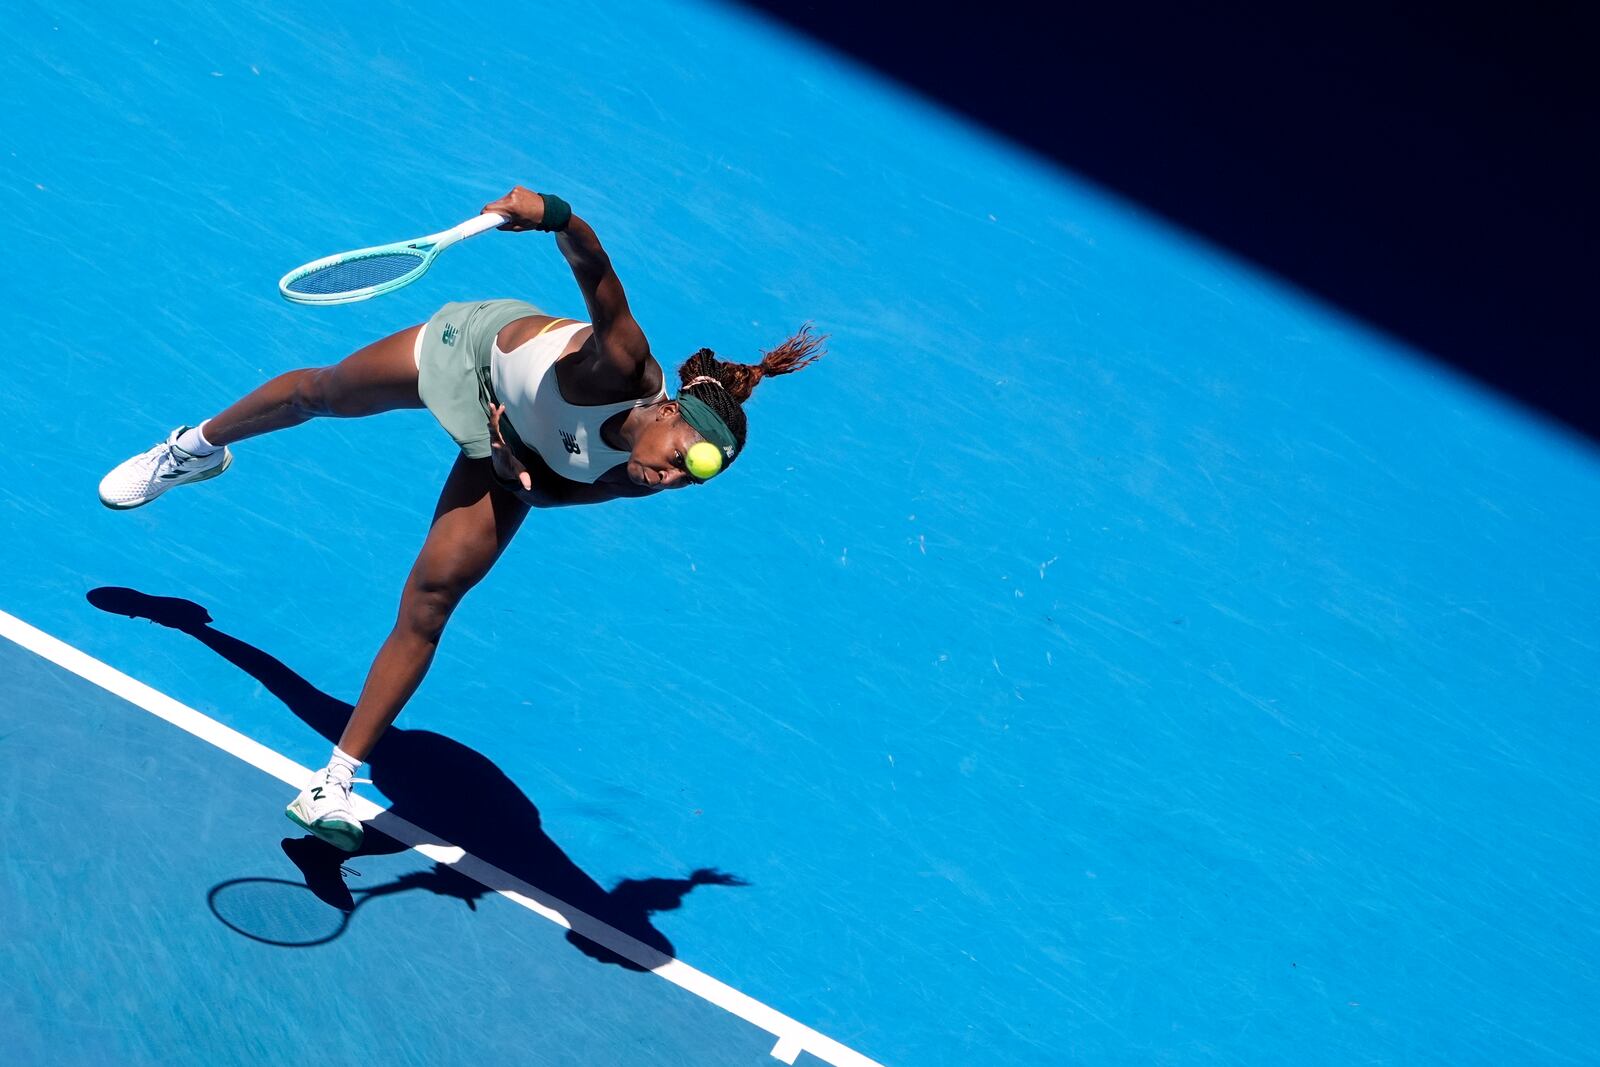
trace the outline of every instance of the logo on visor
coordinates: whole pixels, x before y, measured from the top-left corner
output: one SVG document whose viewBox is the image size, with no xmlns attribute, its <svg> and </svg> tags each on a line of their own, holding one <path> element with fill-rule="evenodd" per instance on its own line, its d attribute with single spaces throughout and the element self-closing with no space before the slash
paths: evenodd
<svg viewBox="0 0 1600 1067">
<path fill-rule="evenodd" d="M 573 455 L 582 455 L 582 449 L 573 435 L 566 432 L 558 430 L 559 435 L 567 452 Z"/>
</svg>

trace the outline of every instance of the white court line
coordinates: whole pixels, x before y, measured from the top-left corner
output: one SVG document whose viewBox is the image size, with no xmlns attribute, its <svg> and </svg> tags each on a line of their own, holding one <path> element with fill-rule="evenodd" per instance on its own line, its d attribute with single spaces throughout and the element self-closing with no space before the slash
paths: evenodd
<svg viewBox="0 0 1600 1067">
<path fill-rule="evenodd" d="M 635 939 L 360 797 L 355 797 L 357 814 L 366 822 L 430 859 L 449 866 L 513 902 L 583 936 L 774 1036 L 773 1057 L 792 1065 L 802 1050 L 836 1067 L 878 1067 L 882 1065 L 712 977 Z M 0 635 L 299 790 L 313 772 L 255 741 L 0 610 Z"/>
</svg>

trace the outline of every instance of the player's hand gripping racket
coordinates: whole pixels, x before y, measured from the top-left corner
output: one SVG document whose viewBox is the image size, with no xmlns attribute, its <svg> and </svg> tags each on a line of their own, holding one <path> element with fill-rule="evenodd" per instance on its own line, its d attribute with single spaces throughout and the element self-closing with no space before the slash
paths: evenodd
<svg viewBox="0 0 1600 1067">
<path fill-rule="evenodd" d="M 505 224 L 507 216 L 486 212 L 445 231 L 407 241 L 349 251 L 319 259 L 292 270 L 279 281 L 279 290 L 285 299 L 301 304 L 328 305 L 360 301 L 398 289 L 420 278 L 443 250 L 464 239 Z"/>
</svg>

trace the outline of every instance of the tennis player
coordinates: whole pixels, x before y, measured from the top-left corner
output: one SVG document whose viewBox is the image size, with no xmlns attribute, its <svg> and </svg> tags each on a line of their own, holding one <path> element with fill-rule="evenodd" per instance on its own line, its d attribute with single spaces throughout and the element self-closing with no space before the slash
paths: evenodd
<svg viewBox="0 0 1600 1067">
<path fill-rule="evenodd" d="M 286 809 L 291 820 L 340 848 L 355 851 L 363 833 L 349 801 L 356 771 L 423 679 L 452 611 L 504 551 L 531 507 L 572 506 L 654 494 L 710 480 L 740 456 L 746 440 L 745 402 L 762 378 L 794 372 L 819 357 L 823 339 L 804 327 L 753 365 L 726 362 L 703 348 L 680 365 L 675 397 L 629 307 L 621 283 L 593 230 L 559 197 L 518 188 L 482 210 L 508 216 L 501 229 L 551 231 L 582 292 L 590 322 L 556 317 L 517 299 L 448 304 L 427 321 L 375 342 L 331 366 L 296 370 L 274 378 L 209 419 L 173 430 L 165 441 L 113 468 L 98 487 L 106 506 L 126 510 L 147 504 L 171 488 L 212 479 L 230 468 L 232 444 L 321 417 L 360 417 L 397 409 L 427 407 L 462 451 L 444 484 L 426 539 L 401 593 L 398 618 L 370 668 L 356 705 L 328 764 Z"/>
</svg>

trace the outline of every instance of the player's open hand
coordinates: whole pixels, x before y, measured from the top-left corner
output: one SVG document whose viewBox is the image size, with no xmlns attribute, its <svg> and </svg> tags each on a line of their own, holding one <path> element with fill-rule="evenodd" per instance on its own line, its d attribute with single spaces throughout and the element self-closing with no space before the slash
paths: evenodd
<svg viewBox="0 0 1600 1067">
<path fill-rule="evenodd" d="M 521 186 L 516 186 L 502 198 L 485 206 L 480 213 L 496 213 L 506 216 L 508 220 L 497 229 L 521 232 L 537 229 L 544 217 L 544 200 L 542 196 Z"/>
<path fill-rule="evenodd" d="M 491 460 L 496 476 L 506 482 L 519 484 L 524 491 L 532 491 L 531 476 L 527 468 L 515 455 L 505 440 L 500 425 L 500 420 L 505 410 L 504 405 L 494 405 L 490 410 Z"/>
</svg>

